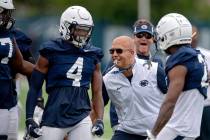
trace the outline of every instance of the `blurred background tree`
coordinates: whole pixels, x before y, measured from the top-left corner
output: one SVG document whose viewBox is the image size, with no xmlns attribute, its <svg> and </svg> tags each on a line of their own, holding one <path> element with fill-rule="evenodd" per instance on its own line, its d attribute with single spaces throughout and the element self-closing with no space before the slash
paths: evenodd
<svg viewBox="0 0 210 140">
<path fill-rule="evenodd" d="M 40 43 L 44 40 L 57 36 L 58 34 L 59 19 L 63 11 L 68 7 L 74 5 L 80 5 L 85 7 L 89 10 L 93 17 L 95 25 L 93 37 L 93 41 L 96 46 L 104 48 L 105 51 L 107 51 L 107 46 L 110 46 L 110 43 L 113 38 L 118 35 L 127 33 L 128 35 L 132 34 L 132 26 L 135 20 L 137 20 L 139 11 L 143 13 L 146 12 L 139 9 L 139 1 L 147 1 L 145 0 L 82 0 L 15 0 L 15 8 L 16 6 L 15 17 L 16 17 L 18 26 L 26 30 L 33 39 L 37 48 L 33 47 L 36 57 L 37 53 L 37 49 Z M 209 16 L 210 10 L 210 0 L 148 0 L 150 3 L 149 7 L 150 17 L 151 22 L 156 25 L 159 19 L 164 15 L 168 13 L 175 12 L 180 13 L 186 16 L 194 25 L 198 26 L 202 33 L 201 34 L 200 45 L 210 48 L 210 30 L 209 31 L 210 20 Z M 143 4 L 143 8 L 145 7 Z"/>
<path fill-rule="evenodd" d="M 86 7 L 92 14 L 95 20 L 99 21 L 103 21 L 120 24 L 127 24 L 131 23 L 136 20 L 137 16 L 138 7 L 137 6 L 138 0 L 130 0 L 132 1 L 124 0 L 15 0 L 15 4 L 17 8 L 17 15 L 23 17 L 43 15 L 54 15 L 59 16 L 65 8 L 71 5 L 80 5 Z M 151 19 L 155 24 L 161 16 L 167 13 L 172 12 L 176 12 L 181 13 L 190 18 L 196 21 L 210 22 L 209 14 L 210 12 L 210 0 L 199 0 L 201 1 L 195 0 L 151 0 Z"/>
</svg>

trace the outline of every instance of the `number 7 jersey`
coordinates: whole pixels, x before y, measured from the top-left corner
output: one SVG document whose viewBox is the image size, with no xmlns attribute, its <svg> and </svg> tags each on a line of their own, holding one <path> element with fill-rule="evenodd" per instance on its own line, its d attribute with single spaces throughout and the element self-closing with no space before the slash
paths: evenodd
<svg viewBox="0 0 210 140">
<path fill-rule="evenodd" d="M 46 83 L 47 92 L 50 88 L 55 87 L 68 87 L 72 86 L 77 87 L 82 87 L 89 88 L 89 86 L 96 64 L 98 64 L 101 60 L 103 56 L 102 50 L 89 44 L 82 48 L 75 47 L 74 45 L 66 42 L 61 39 L 56 39 L 58 40 L 52 40 L 47 42 L 42 45 L 40 51 L 40 55 L 48 59 L 49 63 L 49 69 L 47 74 Z"/>
</svg>

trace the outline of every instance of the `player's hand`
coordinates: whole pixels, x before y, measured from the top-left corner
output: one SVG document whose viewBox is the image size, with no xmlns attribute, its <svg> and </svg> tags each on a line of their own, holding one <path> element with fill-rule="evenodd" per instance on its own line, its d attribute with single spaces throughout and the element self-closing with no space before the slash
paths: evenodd
<svg viewBox="0 0 210 140">
<path fill-rule="evenodd" d="M 99 136 L 99 137 L 103 135 L 104 131 L 104 125 L 102 120 L 99 119 L 98 118 L 93 126 L 91 131 L 93 135 L 95 135 Z"/>
<path fill-rule="evenodd" d="M 155 136 L 150 132 L 152 131 L 146 130 L 147 134 L 147 139 L 145 140 L 155 140 L 156 139 Z"/>
<path fill-rule="evenodd" d="M 30 118 L 28 119 L 27 119 L 25 123 L 26 123 L 27 131 L 30 136 L 34 138 L 37 138 L 41 136 L 42 135 L 42 131 L 38 124 L 31 118 Z"/>
</svg>

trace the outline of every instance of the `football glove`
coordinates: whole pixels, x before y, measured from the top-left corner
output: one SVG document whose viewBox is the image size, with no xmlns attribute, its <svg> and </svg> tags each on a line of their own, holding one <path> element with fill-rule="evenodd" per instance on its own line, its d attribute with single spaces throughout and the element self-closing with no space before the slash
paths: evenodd
<svg viewBox="0 0 210 140">
<path fill-rule="evenodd" d="M 150 132 L 152 131 L 146 130 L 147 135 L 147 139 L 145 140 L 155 140 L 156 139 L 155 136 Z"/>
<path fill-rule="evenodd" d="M 36 138 L 40 137 L 42 134 L 42 130 L 36 122 L 31 118 L 30 118 L 28 119 L 27 119 L 25 123 L 26 123 L 27 131 L 27 132 L 31 137 Z"/>
<path fill-rule="evenodd" d="M 95 123 L 92 127 L 92 130 L 91 131 L 93 135 L 97 135 L 99 137 L 103 135 L 104 131 L 104 125 L 102 120 L 98 119 L 97 119 Z"/>
</svg>

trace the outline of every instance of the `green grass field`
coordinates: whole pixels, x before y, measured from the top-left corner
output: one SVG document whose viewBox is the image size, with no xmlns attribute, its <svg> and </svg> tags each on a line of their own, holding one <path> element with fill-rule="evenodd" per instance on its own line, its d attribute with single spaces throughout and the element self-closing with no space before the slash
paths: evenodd
<svg viewBox="0 0 210 140">
<path fill-rule="evenodd" d="M 20 124 L 19 131 L 24 131 L 25 127 L 25 103 L 28 89 L 28 85 L 26 80 L 25 78 L 21 78 L 21 94 L 19 95 L 19 99 L 21 107 L 20 112 Z M 104 134 L 100 139 L 106 140 L 110 140 L 112 135 L 112 130 L 110 126 L 109 117 L 109 106 L 108 104 L 105 108 L 104 119 L 105 130 Z M 45 100 L 46 102 L 47 95 L 45 92 L 44 95 Z"/>
</svg>

